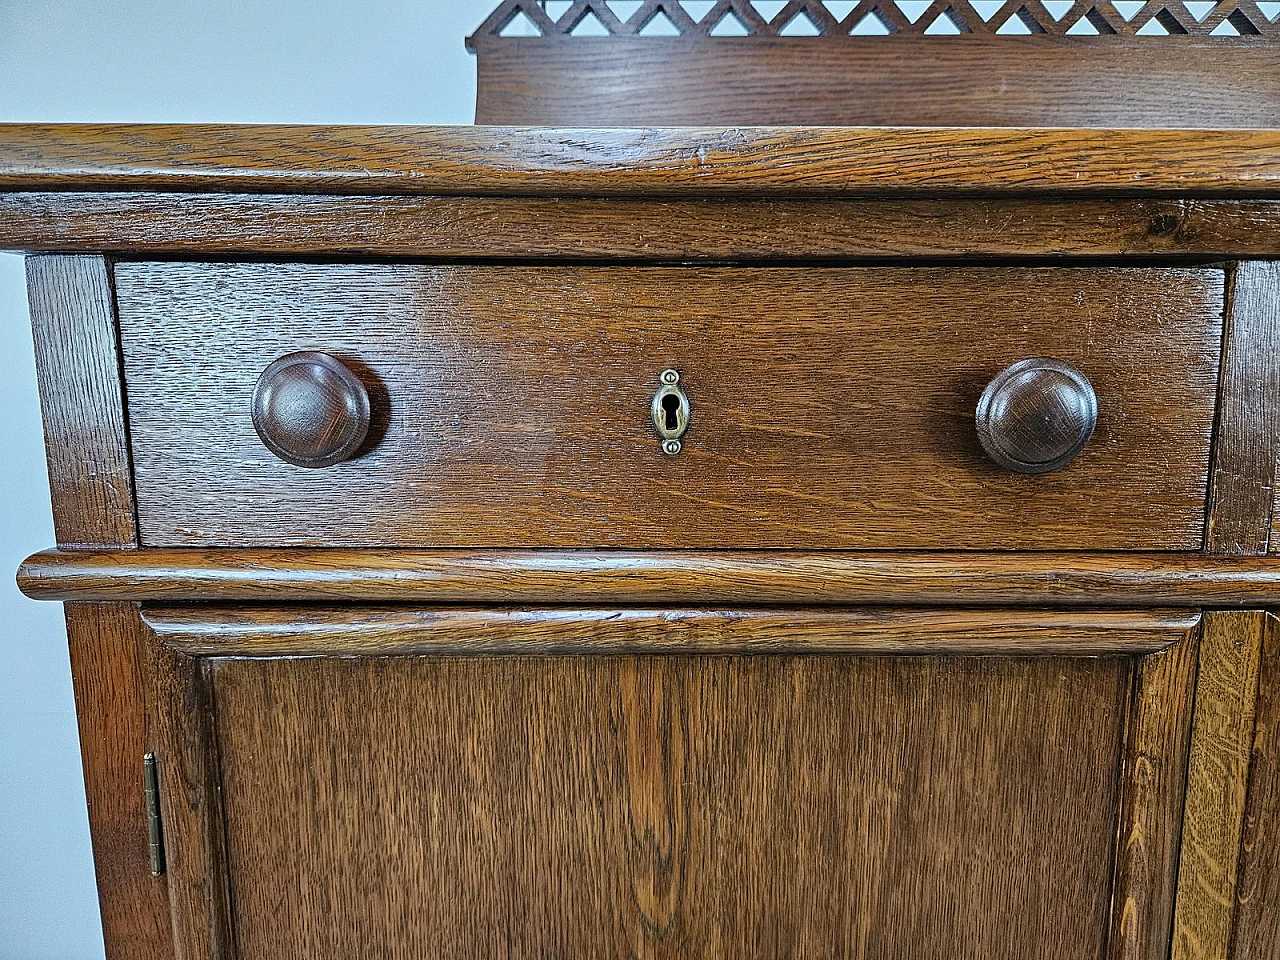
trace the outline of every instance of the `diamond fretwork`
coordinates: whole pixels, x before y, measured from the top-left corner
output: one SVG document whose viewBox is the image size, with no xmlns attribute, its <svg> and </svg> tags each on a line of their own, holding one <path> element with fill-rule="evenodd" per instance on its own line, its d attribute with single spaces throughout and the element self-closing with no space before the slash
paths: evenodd
<svg viewBox="0 0 1280 960">
<path fill-rule="evenodd" d="M 479 38 L 507 37 L 518 21 L 526 34 L 567 38 L 586 33 L 582 28 L 588 21 L 596 34 L 646 37 L 655 18 L 665 18 L 663 33 L 714 38 L 725 32 L 748 37 L 780 37 L 802 32 L 825 38 L 844 38 L 868 21 L 884 29 L 873 32 L 889 35 L 987 35 L 1017 32 L 1072 38 L 1082 35 L 1141 37 L 1211 36 L 1226 39 L 1242 37 L 1280 39 L 1280 20 L 1269 17 L 1255 0 L 1218 0 L 1207 14 L 1199 18 L 1180 0 L 1149 0 L 1128 18 L 1109 0 L 1078 0 L 1058 18 L 1039 0 L 1008 0 L 985 18 L 969 0 L 935 0 L 913 20 L 895 0 L 861 0 L 840 19 L 823 0 L 788 0 L 770 19 L 763 16 L 752 0 L 718 0 L 712 6 L 680 0 L 646 0 L 638 6 L 627 3 L 628 15 L 622 18 L 609 0 L 575 0 L 554 19 L 539 0 L 505 0 L 467 42 L 471 46 Z M 735 21 L 733 31 L 723 31 L 723 23 Z M 696 6 L 700 17 L 689 12 Z"/>
</svg>

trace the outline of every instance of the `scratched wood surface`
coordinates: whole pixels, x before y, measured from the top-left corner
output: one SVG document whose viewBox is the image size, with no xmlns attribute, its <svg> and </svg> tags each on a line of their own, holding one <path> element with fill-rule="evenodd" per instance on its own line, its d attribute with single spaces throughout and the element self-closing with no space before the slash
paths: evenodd
<svg viewBox="0 0 1280 960">
<path fill-rule="evenodd" d="M 287 956 L 437 957 L 598 956 L 959 956 L 979 958 L 1103 957 L 1130 661 L 1123 659 L 755 658 L 250 659 L 213 661 L 236 941 L 241 960 Z"/>
<path fill-rule="evenodd" d="M 394 194 L 626 195 L 649 194 L 882 194 L 923 192 L 1195 194 L 1261 198 L 1280 195 L 1280 129 L 1217 130 L 881 127 L 676 127 L 645 129 L 560 129 L 540 127 L 0 124 L 0 190 L 169 190 Z"/>
<path fill-rule="evenodd" d="M 148 546 L 502 546 L 1198 549 L 1202 545 L 1205 491 L 1222 319 L 1223 275 L 1215 269 L 789 269 L 120 263 L 116 275 L 142 542 Z M 982 387 L 1009 362 L 1039 355 L 1070 362 L 1092 379 L 1101 414 L 1092 441 L 1067 468 L 1035 478 L 1004 472 L 982 454 L 971 418 Z M 373 399 L 373 437 L 362 456 L 327 470 L 309 470 L 282 463 L 261 444 L 248 415 L 254 383 L 269 362 L 297 350 L 324 350 L 348 362 L 365 379 Z M 681 455 L 664 457 L 648 415 L 660 372 L 678 368 L 693 410 Z M 1178 377 L 1152 375 L 1176 364 Z"/>
</svg>

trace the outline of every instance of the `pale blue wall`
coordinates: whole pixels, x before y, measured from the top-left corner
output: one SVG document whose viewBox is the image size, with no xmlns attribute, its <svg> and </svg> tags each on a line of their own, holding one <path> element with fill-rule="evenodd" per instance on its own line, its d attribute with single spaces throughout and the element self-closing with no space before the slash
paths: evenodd
<svg viewBox="0 0 1280 960">
<path fill-rule="evenodd" d="M 474 108 L 474 64 L 462 43 L 497 0 L 5 0 L 0 0 L 0 121 L 400 123 L 470 123 Z M 27 601 L 13 587 L 12 573 L 23 556 L 53 541 L 21 259 L 0 254 L 0 488 L 0 960 L 79 960 L 102 956 L 65 638 L 58 606 Z"/>
</svg>

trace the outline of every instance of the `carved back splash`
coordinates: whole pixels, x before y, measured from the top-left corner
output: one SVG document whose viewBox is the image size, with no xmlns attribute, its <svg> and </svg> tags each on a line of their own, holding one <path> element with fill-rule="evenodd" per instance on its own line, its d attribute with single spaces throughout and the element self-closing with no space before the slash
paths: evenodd
<svg viewBox="0 0 1280 960">
<path fill-rule="evenodd" d="M 1280 0 L 1115 0 L 656 0 L 505 0 L 466 42 L 478 57 L 477 123 L 587 126 L 822 124 L 981 126 L 1280 127 Z"/>
</svg>

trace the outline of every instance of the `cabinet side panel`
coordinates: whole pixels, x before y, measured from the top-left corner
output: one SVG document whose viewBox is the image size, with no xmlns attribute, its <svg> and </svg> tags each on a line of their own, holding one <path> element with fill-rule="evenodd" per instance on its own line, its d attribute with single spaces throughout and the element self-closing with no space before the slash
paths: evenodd
<svg viewBox="0 0 1280 960">
<path fill-rule="evenodd" d="M 142 707 L 142 674 L 136 651 L 145 629 L 131 603 L 68 603 L 65 608 L 86 794 L 107 960 L 160 960 L 172 956 L 172 939 L 166 881 L 150 875 L 141 758 L 148 747 L 150 735 Z"/>
<path fill-rule="evenodd" d="M 136 522 L 126 433 L 113 293 L 108 264 L 103 257 L 51 255 L 27 258 L 28 284 L 56 534 L 62 548 L 136 547 Z M 141 757 L 151 747 L 143 690 L 140 638 L 146 632 L 130 605 L 76 603 L 67 605 L 66 616 L 88 810 L 106 952 L 109 960 L 163 960 L 173 955 L 166 882 L 149 875 Z"/>
<path fill-rule="evenodd" d="M 63 549 L 90 546 L 128 547 L 136 544 L 136 528 L 113 296 L 108 266 L 101 256 L 37 256 L 27 260 L 28 288 L 57 539 Z"/>
</svg>

